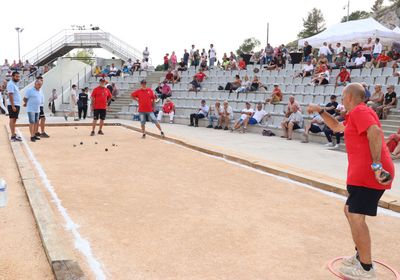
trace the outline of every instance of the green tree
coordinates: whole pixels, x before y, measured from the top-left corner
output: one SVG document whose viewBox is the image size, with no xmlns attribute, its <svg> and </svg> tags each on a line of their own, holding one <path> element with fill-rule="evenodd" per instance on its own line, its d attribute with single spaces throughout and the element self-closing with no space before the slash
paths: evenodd
<svg viewBox="0 0 400 280">
<path fill-rule="evenodd" d="M 325 30 L 325 21 L 322 13 L 320 9 L 313 8 L 308 14 L 306 19 L 303 18 L 303 30 L 298 33 L 298 38 L 306 38 L 312 36 L 321 32 Z"/>
<path fill-rule="evenodd" d="M 371 9 L 373 12 L 377 12 L 381 10 L 383 7 L 383 0 L 376 0 L 374 4 L 371 8 Z"/>
<path fill-rule="evenodd" d="M 76 58 L 85 63 L 93 66 L 94 63 L 94 59 L 93 61 L 94 54 L 93 49 L 79 49 L 74 53 L 70 54 L 70 57 L 72 57 Z"/>
<path fill-rule="evenodd" d="M 371 15 L 370 13 L 365 11 L 358 10 L 353 12 L 349 15 L 349 21 L 363 19 L 370 17 Z M 344 16 L 341 20 L 341 22 L 346 22 L 347 20 L 347 16 Z"/>
<path fill-rule="evenodd" d="M 262 43 L 257 39 L 253 37 L 252 37 L 244 40 L 243 42 L 239 47 L 239 48 L 236 52 L 239 56 L 243 53 L 248 53 L 252 51 L 258 46 Z"/>
<path fill-rule="evenodd" d="M 396 7 L 400 7 L 400 0 L 390 0 L 390 2 L 392 2 L 395 8 Z"/>
</svg>

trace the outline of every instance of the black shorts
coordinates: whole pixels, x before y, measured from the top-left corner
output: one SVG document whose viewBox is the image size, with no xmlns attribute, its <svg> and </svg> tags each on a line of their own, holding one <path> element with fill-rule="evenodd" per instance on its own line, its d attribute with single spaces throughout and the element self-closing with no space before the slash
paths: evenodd
<svg viewBox="0 0 400 280">
<path fill-rule="evenodd" d="M 330 83 L 329 82 L 327 79 L 323 79 L 321 83 L 321 85 L 325 85 Z"/>
<path fill-rule="evenodd" d="M 94 109 L 94 115 L 93 119 L 96 120 L 100 119 L 101 120 L 105 120 L 106 116 L 106 109 Z"/>
<path fill-rule="evenodd" d="M 322 132 L 322 131 L 319 126 L 312 124 L 309 130 L 310 132 L 314 133 L 318 133 Z"/>
<path fill-rule="evenodd" d="M 39 119 L 45 118 L 45 115 L 43 106 L 40 106 Z"/>
<path fill-rule="evenodd" d="M 20 106 L 15 106 L 16 110 L 16 111 L 15 113 L 12 109 L 12 106 L 10 105 L 8 105 L 9 117 L 11 119 L 18 119 L 20 111 Z"/>
<path fill-rule="evenodd" d="M 349 208 L 349 212 L 352 213 L 365 215 L 372 216 L 376 216 L 377 214 L 378 203 L 384 192 L 384 190 L 379 190 L 362 187 L 347 185 L 347 190 L 349 194 L 347 199 L 346 204 Z"/>
<path fill-rule="evenodd" d="M 293 130 L 301 129 L 301 127 L 296 123 L 294 123 L 293 128 Z"/>
</svg>

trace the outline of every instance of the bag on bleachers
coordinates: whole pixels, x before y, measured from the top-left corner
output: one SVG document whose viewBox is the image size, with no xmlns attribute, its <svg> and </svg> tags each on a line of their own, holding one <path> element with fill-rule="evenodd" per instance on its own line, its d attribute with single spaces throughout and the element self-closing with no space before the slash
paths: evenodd
<svg viewBox="0 0 400 280">
<path fill-rule="evenodd" d="M 218 90 L 224 90 L 224 87 L 222 86 L 218 86 Z"/>
<path fill-rule="evenodd" d="M 275 136 L 275 134 L 270 130 L 265 129 L 262 131 L 262 135 L 265 136 Z"/>
</svg>

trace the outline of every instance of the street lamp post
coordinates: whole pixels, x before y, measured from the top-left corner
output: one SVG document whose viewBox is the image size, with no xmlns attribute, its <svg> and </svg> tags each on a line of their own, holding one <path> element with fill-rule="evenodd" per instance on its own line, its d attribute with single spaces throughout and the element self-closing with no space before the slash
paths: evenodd
<svg viewBox="0 0 400 280">
<path fill-rule="evenodd" d="M 24 29 L 19 27 L 16 27 L 15 30 L 17 31 L 18 35 L 18 56 L 19 60 L 21 60 L 20 51 L 20 32 L 21 34 Z"/>
</svg>

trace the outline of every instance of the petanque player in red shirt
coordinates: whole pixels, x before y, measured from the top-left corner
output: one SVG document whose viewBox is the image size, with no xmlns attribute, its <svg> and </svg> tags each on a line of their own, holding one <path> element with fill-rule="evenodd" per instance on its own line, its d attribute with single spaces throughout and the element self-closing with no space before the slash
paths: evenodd
<svg viewBox="0 0 400 280">
<path fill-rule="evenodd" d="M 350 226 L 352 235 L 356 248 L 356 253 L 353 257 L 344 258 L 340 270 L 343 277 L 347 279 L 377 279 L 376 273 L 372 263 L 370 234 L 366 221 L 366 216 L 376 216 L 379 201 L 385 190 L 390 189 L 395 173 L 393 162 L 384 140 L 384 136 L 378 116 L 373 110 L 365 105 L 364 100 L 365 91 L 362 85 L 358 83 L 352 83 L 344 88 L 342 99 L 347 113 L 344 122 L 340 123 L 320 106 L 311 103 L 308 108 L 308 113 L 319 113 L 327 126 L 335 132 L 344 132 L 345 141 L 348 158 L 347 187 L 349 195 L 347 199 L 344 211 Z"/>
<path fill-rule="evenodd" d="M 159 123 L 154 113 L 154 105 L 157 98 L 152 89 L 147 87 L 147 83 L 145 79 L 140 82 L 141 88 L 131 93 L 131 97 L 138 102 L 138 110 L 141 124 L 142 134 L 142 138 L 146 138 L 145 126 L 146 120 L 149 119 L 153 122 L 160 131 L 161 137 L 165 136 Z"/>
<path fill-rule="evenodd" d="M 91 96 L 91 102 L 93 113 L 93 117 L 92 130 L 90 135 L 93 136 L 95 135 L 95 130 L 97 122 L 100 119 L 99 129 L 98 134 L 102 135 L 104 134 L 102 130 L 105 118 L 106 118 L 106 113 L 108 101 L 112 98 L 112 96 L 111 92 L 107 89 L 106 85 L 106 81 L 104 79 L 100 79 L 100 85 L 97 87 L 93 89 Z"/>
</svg>

